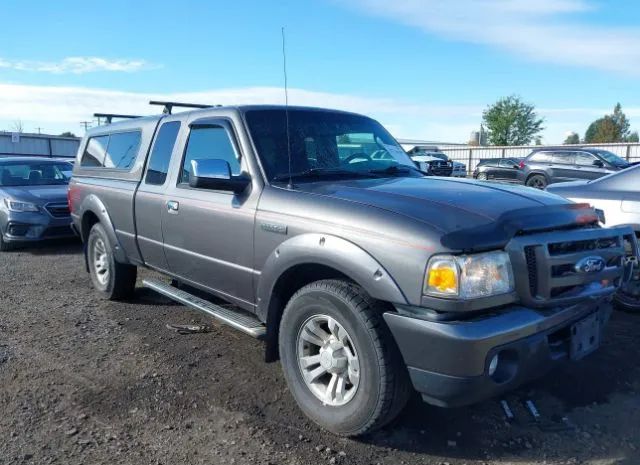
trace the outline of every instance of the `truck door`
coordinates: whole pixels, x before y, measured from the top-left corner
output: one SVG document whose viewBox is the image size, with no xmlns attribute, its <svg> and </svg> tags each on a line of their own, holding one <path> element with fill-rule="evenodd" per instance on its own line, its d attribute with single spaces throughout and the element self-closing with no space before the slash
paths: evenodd
<svg viewBox="0 0 640 465">
<path fill-rule="evenodd" d="M 192 160 L 212 159 L 223 159 L 229 163 L 233 175 L 249 172 L 246 161 L 242 159 L 239 145 L 231 123 L 227 118 L 201 118 L 191 122 L 183 154 L 178 164 L 172 164 L 172 178 L 166 193 L 163 215 L 164 248 L 171 273 L 194 284 L 202 286 L 244 307 L 250 307 L 254 302 L 253 279 L 253 246 L 254 220 L 260 191 L 249 188 L 242 194 L 189 187 L 189 181 Z"/>
<path fill-rule="evenodd" d="M 144 262 L 150 266 L 161 270 L 168 271 L 168 266 L 164 251 L 162 229 L 162 220 L 166 202 L 165 193 L 167 186 L 167 176 L 170 162 L 180 133 L 181 125 L 180 121 L 162 120 L 153 143 L 146 170 L 135 197 L 135 211 L 137 238 L 138 246 Z"/>
</svg>

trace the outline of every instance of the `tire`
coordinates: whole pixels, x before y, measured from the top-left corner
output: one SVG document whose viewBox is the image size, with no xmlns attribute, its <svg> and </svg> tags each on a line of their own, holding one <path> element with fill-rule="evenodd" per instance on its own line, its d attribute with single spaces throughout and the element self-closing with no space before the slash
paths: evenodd
<svg viewBox="0 0 640 465">
<path fill-rule="evenodd" d="M 486 173 L 480 173 L 477 175 L 477 179 L 482 181 L 486 181 L 488 178 Z"/>
<path fill-rule="evenodd" d="M 0 232 L 0 252 L 6 252 L 12 250 L 12 244 L 5 242 L 2 236 L 1 230 Z"/>
<path fill-rule="evenodd" d="M 619 289 L 614 297 L 614 306 L 619 310 L 631 313 L 640 313 L 640 283 L 636 280 L 629 284 L 627 288 Z"/>
<path fill-rule="evenodd" d="M 384 306 L 370 297 L 358 285 L 338 280 L 322 280 L 307 285 L 294 294 L 286 306 L 280 325 L 279 340 L 280 357 L 285 377 L 290 390 L 302 411 L 321 427 L 341 436 L 356 436 L 365 434 L 380 428 L 394 419 L 405 406 L 411 391 L 409 377 L 396 344 L 382 317 Z M 326 336 L 334 336 L 333 342 L 321 346 L 317 343 L 321 338 L 309 330 L 310 326 L 322 330 Z M 324 370 L 323 374 L 312 384 L 305 380 L 304 371 L 308 380 Z M 326 395 L 332 382 L 335 389 L 331 390 L 331 397 Z M 300 357 L 310 362 L 312 356 L 318 359 L 306 364 Z M 316 343 L 310 343 L 307 339 L 313 340 L 315 335 Z"/>
<path fill-rule="evenodd" d="M 91 229 L 87 241 L 87 259 L 91 280 L 95 289 L 106 298 L 110 300 L 119 300 L 131 297 L 134 293 L 137 274 L 137 270 L 136 266 L 119 263 L 114 259 L 113 251 L 113 247 L 104 228 L 100 223 L 96 223 Z"/>
<path fill-rule="evenodd" d="M 548 183 L 544 175 L 534 175 L 530 177 L 529 177 L 526 182 L 526 186 L 543 190 L 547 187 Z"/>
</svg>

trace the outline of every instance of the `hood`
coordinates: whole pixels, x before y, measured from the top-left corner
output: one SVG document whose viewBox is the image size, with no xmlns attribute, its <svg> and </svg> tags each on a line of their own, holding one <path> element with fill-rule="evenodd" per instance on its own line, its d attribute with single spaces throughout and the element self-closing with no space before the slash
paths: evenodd
<svg viewBox="0 0 640 465">
<path fill-rule="evenodd" d="M 0 187 L 0 195 L 11 198 L 13 199 L 42 205 L 53 202 L 67 202 L 67 197 L 68 185 L 44 185 L 40 186 L 26 186 L 4 187 Z"/>
<path fill-rule="evenodd" d="M 502 244 L 519 231 L 512 231 L 513 226 L 507 227 L 505 223 L 512 223 L 516 220 L 518 230 L 541 229 L 585 223 L 584 217 L 576 218 L 574 214 L 555 216 L 546 212 L 570 210 L 575 205 L 558 196 L 530 188 L 461 179 L 425 177 L 421 178 L 392 178 L 299 184 L 296 189 L 319 195 L 329 196 L 397 213 L 429 225 L 442 233 L 442 244 L 451 248 L 468 249 L 472 243 L 474 248 L 486 248 Z M 497 228 L 505 231 L 498 233 Z"/>
</svg>

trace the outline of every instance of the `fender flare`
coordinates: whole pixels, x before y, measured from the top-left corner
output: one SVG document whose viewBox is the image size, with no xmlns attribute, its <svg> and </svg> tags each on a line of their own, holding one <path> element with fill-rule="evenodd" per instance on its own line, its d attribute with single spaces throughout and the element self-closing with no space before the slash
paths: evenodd
<svg viewBox="0 0 640 465">
<path fill-rule="evenodd" d="M 79 215 L 81 228 L 85 215 L 89 212 L 93 213 L 104 227 L 110 241 L 113 245 L 114 258 L 117 262 L 125 264 L 130 264 L 130 263 L 122 246 L 116 235 L 115 228 L 104 204 L 96 195 L 92 194 L 86 197 L 82 202 L 79 209 Z M 86 249 L 87 237 L 82 237 L 82 239 L 85 245 L 85 261 L 87 256 Z M 82 227 L 80 231 L 82 236 Z"/>
<path fill-rule="evenodd" d="M 280 277 L 289 270 L 298 265 L 322 265 L 335 269 L 363 287 L 368 294 L 377 299 L 391 302 L 407 304 L 406 298 L 394 280 L 381 264 L 368 253 L 357 245 L 339 237 L 326 234 L 308 233 L 296 236 L 280 244 L 267 259 L 261 272 L 257 288 L 257 314 L 260 319 L 266 322 L 268 327 L 273 315 L 269 315 L 274 289 Z"/>
</svg>

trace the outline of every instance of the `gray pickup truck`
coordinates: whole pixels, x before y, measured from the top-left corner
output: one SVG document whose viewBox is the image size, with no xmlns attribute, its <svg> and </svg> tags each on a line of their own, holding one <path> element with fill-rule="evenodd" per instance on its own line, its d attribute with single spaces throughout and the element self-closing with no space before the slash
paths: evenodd
<svg viewBox="0 0 640 465">
<path fill-rule="evenodd" d="M 597 348 L 611 309 L 611 300 L 624 275 L 625 245 L 636 240 L 629 227 L 600 228 L 594 210 L 551 194 L 523 187 L 425 176 L 380 123 L 361 115 L 338 111 L 284 106 L 219 107 L 131 119 L 91 129 L 81 143 L 68 193 L 75 228 L 84 241 L 87 267 L 94 287 L 109 300 L 132 297 L 139 266 L 156 270 L 168 279 L 144 279 L 144 285 L 250 335 L 264 339 L 267 361 L 280 359 L 290 392 L 306 415 L 326 429 L 341 435 L 358 436 L 387 424 L 401 411 L 413 389 L 427 402 L 442 407 L 468 405 L 502 393 L 546 372 L 558 362 L 580 359 Z"/>
</svg>

